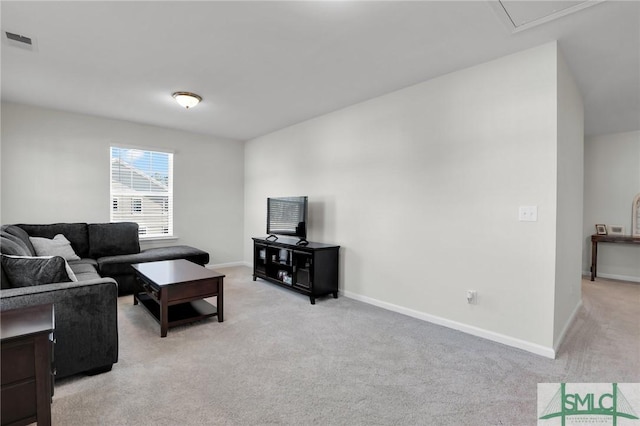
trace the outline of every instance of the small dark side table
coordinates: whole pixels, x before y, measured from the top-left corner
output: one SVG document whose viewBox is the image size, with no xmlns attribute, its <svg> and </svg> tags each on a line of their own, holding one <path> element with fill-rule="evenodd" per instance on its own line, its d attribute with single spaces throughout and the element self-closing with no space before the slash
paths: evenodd
<svg viewBox="0 0 640 426">
<path fill-rule="evenodd" d="M 640 245 L 640 237 L 627 236 L 617 235 L 599 235 L 595 234 L 591 236 L 592 246 L 591 253 L 592 257 L 591 268 L 591 281 L 594 281 L 597 274 L 597 263 L 598 247 L 598 243 L 606 243 L 629 244 Z"/>
<path fill-rule="evenodd" d="M 53 357 L 54 309 L 52 303 L 30 307 L 10 310 L 0 312 L 1 345 L 0 349 L 1 359 L 1 379 L 0 402 L 2 408 L 0 412 L 1 424 L 14 426 L 25 425 L 36 422 L 40 425 L 51 425 L 51 400 L 53 393 L 53 371 L 52 367 Z"/>
</svg>

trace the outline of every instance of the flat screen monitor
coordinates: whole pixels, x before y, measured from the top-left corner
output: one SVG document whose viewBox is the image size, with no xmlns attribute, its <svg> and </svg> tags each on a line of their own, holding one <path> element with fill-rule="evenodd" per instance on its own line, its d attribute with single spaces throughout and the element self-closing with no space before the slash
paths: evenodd
<svg viewBox="0 0 640 426">
<path fill-rule="evenodd" d="M 267 203 L 267 234 L 272 235 L 294 236 L 304 240 L 306 239 L 307 207 L 307 196 L 297 196 L 295 197 L 286 197 L 268 198 Z"/>
</svg>

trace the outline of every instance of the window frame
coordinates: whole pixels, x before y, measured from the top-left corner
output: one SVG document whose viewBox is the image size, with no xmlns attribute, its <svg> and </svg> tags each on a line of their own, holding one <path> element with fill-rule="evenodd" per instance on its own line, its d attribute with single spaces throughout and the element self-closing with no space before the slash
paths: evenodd
<svg viewBox="0 0 640 426">
<path fill-rule="evenodd" d="M 139 236 L 141 240 L 166 239 L 175 239 L 174 228 L 174 195 L 173 188 L 175 151 L 160 148 L 115 144 L 111 143 L 109 149 L 110 199 L 111 197 L 110 222 L 136 222 L 139 226 Z M 147 190 L 141 190 L 139 185 L 142 179 L 145 188 L 144 178 L 149 181 Z M 123 179 L 130 185 L 124 185 L 121 176 L 122 171 L 131 177 Z M 147 158 L 141 162 L 145 165 L 134 164 L 137 158 Z M 128 162 L 123 159 L 130 155 L 134 158 Z M 158 168 L 154 164 L 154 159 L 159 159 Z M 145 199 L 147 205 L 150 209 L 145 209 Z M 157 209 L 152 203 L 160 205 Z M 163 190 L 157 188 L 167 186 Z M 113 164 L 120 161 L 118 165 Z"/>
</svg>

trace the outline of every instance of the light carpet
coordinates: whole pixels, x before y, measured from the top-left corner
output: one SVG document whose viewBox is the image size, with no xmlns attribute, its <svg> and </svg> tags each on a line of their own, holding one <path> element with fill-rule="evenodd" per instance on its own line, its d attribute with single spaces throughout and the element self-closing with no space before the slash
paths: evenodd
<svg viewBox="0 0 640 426">
<path fill-rule="evenodd" d="M 119 360 L 111 372 L 91 377 L 77 376 L 57 381 L 52 408 L 53 425 L 457 425 L 521 425 L 536 424 L 538 382 L 640 382 L 640 285 L 606 280 L 583 281 L 583 304 L 555 361 L 343 297 L 320 299 L 312 306 L 308 298 L 259 280 L 253 283 L 249 267 L 220 268 L 225 275 L 225 321 L 219 324 L 215 318 L 171 329 L 166 338 L 159 338 L 159 324 L 140 306 L 132 305 L 132 295 L 119 298 Z"/>
</svg>

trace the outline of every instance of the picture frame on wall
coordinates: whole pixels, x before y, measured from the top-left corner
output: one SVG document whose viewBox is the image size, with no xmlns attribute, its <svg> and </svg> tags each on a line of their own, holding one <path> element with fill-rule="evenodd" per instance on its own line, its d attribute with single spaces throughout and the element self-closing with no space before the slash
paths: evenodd
<svg viewBox="0 0 640 426">
<path fill-rule="evenodd" d="M 607 235 L 607 228 L 605 224 L 595 224 L 597 236 L 598 235 Z"/>
<path fill-rule="evenodd" d="M 625 235 L 624 231 L 624 226 L 618 225 L 609 225 L 607 228 L 609 236 L 610 235 L 618 235 L 620 236 Z"/>
</svg>

